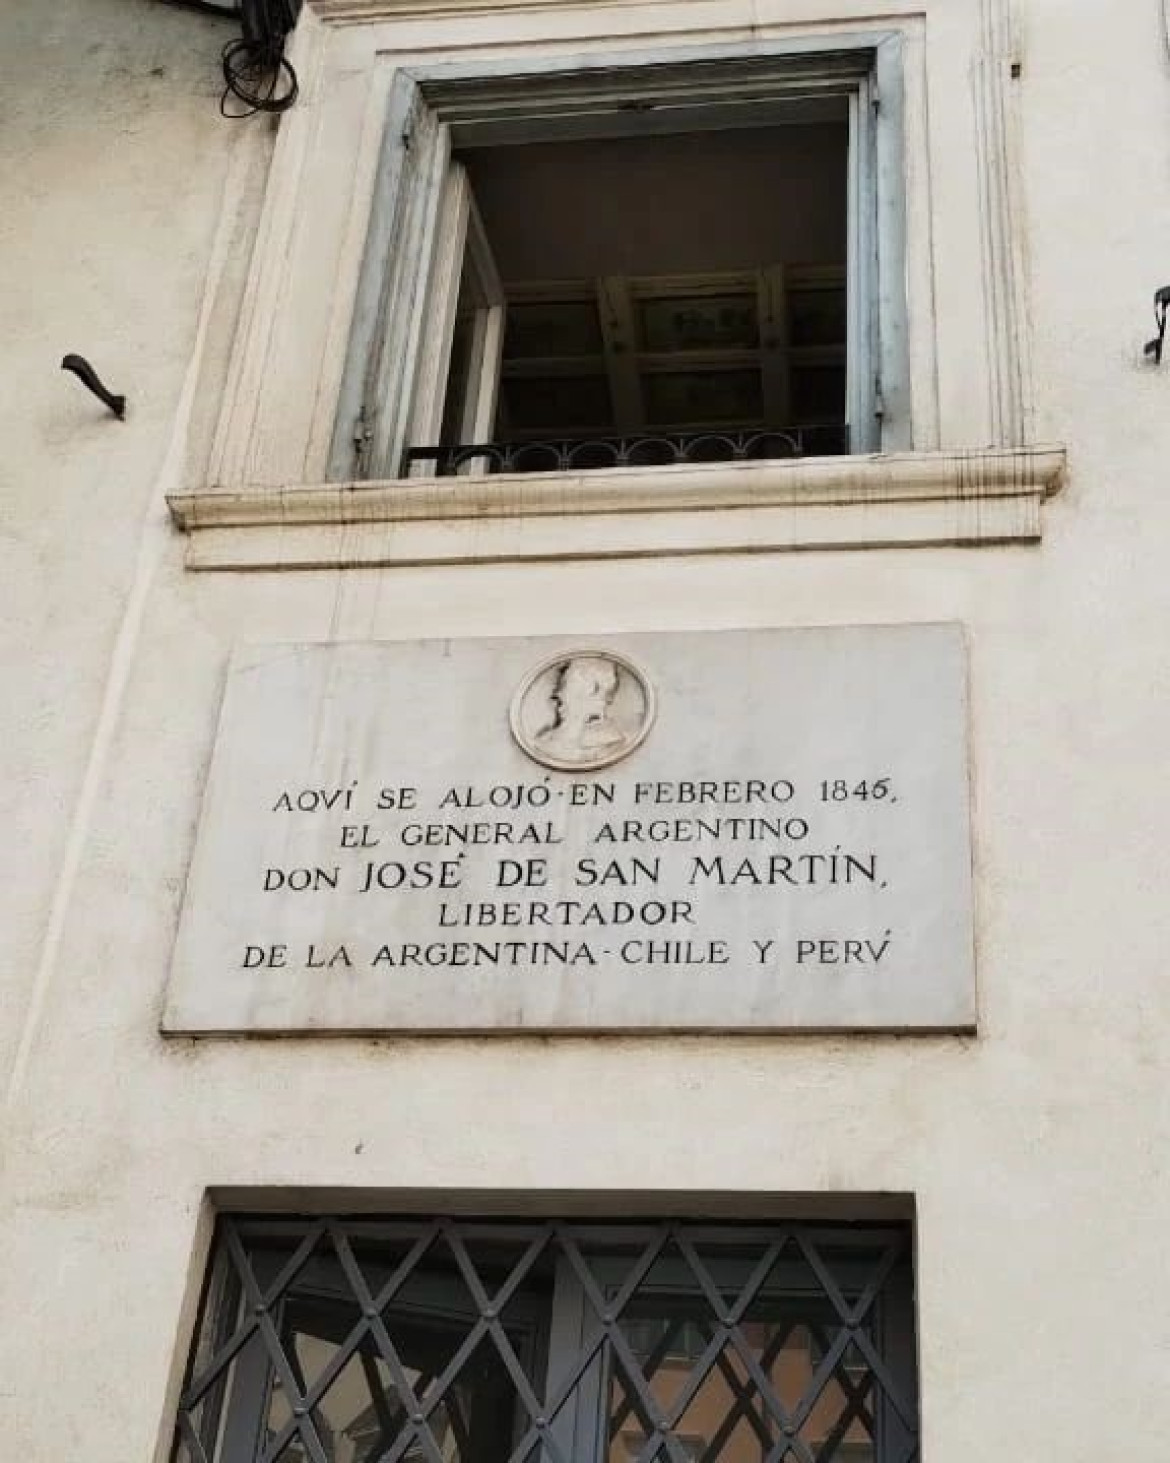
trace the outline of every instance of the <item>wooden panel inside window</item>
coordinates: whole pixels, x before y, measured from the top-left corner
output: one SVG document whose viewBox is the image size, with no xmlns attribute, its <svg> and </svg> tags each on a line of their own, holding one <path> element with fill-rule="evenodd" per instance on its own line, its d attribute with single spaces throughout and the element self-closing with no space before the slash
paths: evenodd
<svg viewBox="0 0 1170 1463">
<path fill-rule="evenodd" d="M 836 265 L 771 266 L 752 271 L 686 276 L 608 276 L 594 280 L 522 283 L 509 286 L 508 327 L 503 366 L 502 428 L 516 437 L 619 436 L 656 431 L 683 433 L 721 428 L 778 429 L 843 422 L 846 405 L 846 294 L 843 270 Z"/>
</svg>

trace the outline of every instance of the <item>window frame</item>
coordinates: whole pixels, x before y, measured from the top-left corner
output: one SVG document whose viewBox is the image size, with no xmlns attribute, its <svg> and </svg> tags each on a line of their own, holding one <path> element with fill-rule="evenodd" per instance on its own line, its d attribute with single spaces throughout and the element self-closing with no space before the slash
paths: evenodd
<svg viewBox="0 0 1170 1463">
<path fill-rule="evenodd" d="M 458 216 L 451 205 L 455 147 L 604 136 L 655 129 L 656 111 L 640 114 L 638 128 L 630 127 L 630 100 L 664 109 L 666 129 L 680 131 L 679 120 L 726 126 L 731 108 L 742 125 L 761 125 L 770 111 L 799 97 L 846 96 L 850 112 L 847 292 L 848 409 L 853 453 L 905 450 L 912 445 L 905 281 L 905 201 L 901 33 L 885 30 L 757 44 L 614 52 L 501 63 L 399 68 L 391 81 L 381 151 L 328 463 L 330 480 L 399 480 L 406 448 L 415 444 L 418 427 L 440 415 L 451 332 L 427 335 L 423 323 L 437 303 L 449 299 L 452 261 L 461 257 Z"/>
<path fill-rule="evenodd" d="M 431 257 L 424 318 L 434 325 L 420 341 L 420 356 L 411 394 L 412 408 L 405 441 L 430 444 L 440 442 L 452 360 L 460 292 L 465 272 L 479 298 L 474 307 L 469 346 L 467 376 L 459 409 L 460 442 L 484 441 L 491 427 L 500 390 L 505 318 L 504 292 L 465 167 L 454 160 L 448 166 L 436 219 L 435 247 Z M 425 463 L 415 463 L 409 475 L 425 475 Z M 464 470 L 467 475 L 476 473 L 477 464 L 471 463 Z"/>
</svg>

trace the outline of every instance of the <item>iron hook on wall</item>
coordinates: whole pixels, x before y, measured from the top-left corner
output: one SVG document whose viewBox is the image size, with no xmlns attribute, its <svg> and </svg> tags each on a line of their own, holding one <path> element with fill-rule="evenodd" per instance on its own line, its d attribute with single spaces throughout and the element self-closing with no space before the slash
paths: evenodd
<svg viewBox="0 0 1170 1463">
<path fill-rule="evenodd" d="M 114 416 L 121 420 L 125 419 L 126 396 L 110 392 L 103 383 L 90 363 L 83 357 L 74 353 L 64 355 L 61 364 L 61 368 L 73 374 L 100 400 L 105 404 Z"/>
<path fill-rule="evenodd" d="M 1154 312 L 1157 331 L 1157 335 L 1144 346 L 1144 354 L 1153 360 L 1155 365 L 1160 365 L 1162 360 L 1167 326 L 1167 313 L 1170 308 L 1170 286 L 1159 288 L 1154 297 Z"/>
</svg>

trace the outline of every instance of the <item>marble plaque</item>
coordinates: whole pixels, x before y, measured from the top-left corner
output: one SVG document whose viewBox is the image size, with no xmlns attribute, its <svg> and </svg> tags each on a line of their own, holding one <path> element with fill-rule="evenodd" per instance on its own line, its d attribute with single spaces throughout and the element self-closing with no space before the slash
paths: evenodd
<svg viewBox="0 0 1170 1463">
<path fill-rule="evenodd" d="M 416 1032 L 972 1030 L 975 1016 L 964 639 L 957 625 L 244 647 L 233 656 L 182 916 L 162 1029 L 173 1032 Z"/>
</svg>

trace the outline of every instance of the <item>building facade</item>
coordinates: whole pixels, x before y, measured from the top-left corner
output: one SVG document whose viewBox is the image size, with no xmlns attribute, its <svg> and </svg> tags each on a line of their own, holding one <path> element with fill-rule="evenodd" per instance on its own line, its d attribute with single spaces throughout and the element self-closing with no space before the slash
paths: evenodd
<svg viewBox="0 0 1170 1463">
<path fill-rule="evenodd" d="M 963 1463 L 990 1453 L 1078 1460 L 1160 1448 L 1170 1349 L 1164 1234 L 1170 1199 L 1161 844 L 1170 687 L 1164 668 L 1164 373 L 1143 350 L 1170 223 L 1170 41 L 1159 0 L 307 0 L 287 51 L 301 94 L 280 117 L 221 118 L 217 57 L 231 24 L 153 0 L 65 0 L 0 16 L 5 626 L 0 1333 L 2 1431 L 14 1459 L 354 1463 L 396 1458 Z M 56 365 L 81 353 L 128 403 L 121 422 Z"/>
</svg>

